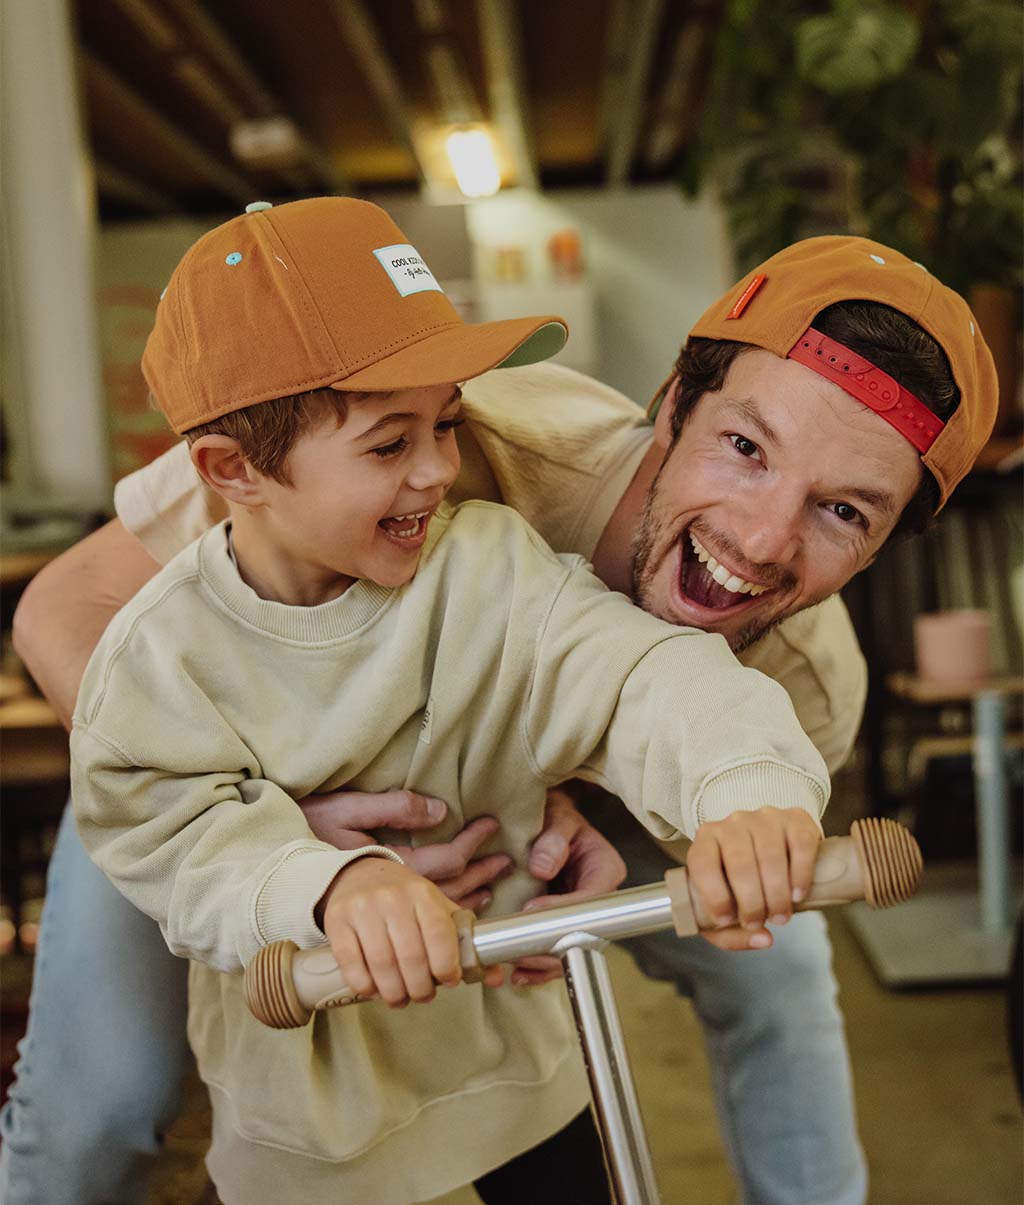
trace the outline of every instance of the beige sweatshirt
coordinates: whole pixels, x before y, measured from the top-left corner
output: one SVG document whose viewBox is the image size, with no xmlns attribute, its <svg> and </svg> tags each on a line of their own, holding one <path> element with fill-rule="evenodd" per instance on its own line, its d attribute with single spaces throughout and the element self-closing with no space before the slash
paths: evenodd
<svg viewBox="0 0 1024 1205">
<path fill-rule="evenodd" d="M 216 1111 L 210 1169 L 224 1200 L 420 1202 L 467 1182 L 547 1137 L 583 1108 L 588 1097 L 561 983 L 537 989 L 462 987 L 400 1014 L 371 1003 L 319 1016 L 307 1030 L 283 1033 L 265 1029 L 247 1015 L 236 973 L 264 943 L 285 937 L 307 947 L 324 941 L 312 912 L 329 881 L 350 856 L 314 840 L 294 799 L 346 785 L 372 792 L 406 785 L 449 801 L 450 817 L 422 840 L 448 839 L 475 816 L 495 811 L 503 826 L 494 844 L 519 858 L 519 867 L 495 891 L 494 913 L 513 911 L 538 888 L 523 868 L 525 850 L 541 829 L 547 787 L 577 772 L 620 796 L 655 835 L 668 838 L 739 809 L 797 805 L 818 818 L 828 797 L 825 765 L 799 726 L 783 689 L 758 672 L 740 667 L 721 637 L 665 625 L 601 586 L 579 557 L 557 557 L 515 512 L 487 503 L 469 503 L 435 518 L 417 577 L 396 591 L 361 581 L 329 604 L 303 609 L 261 600 L 239 579 L 219 525 L 173 561 L 114 619 L 85 674 L 72 732 L 73 797 L 83 839 L 96 861 L 134 903 L 159 921 L 172 950 L 200 962 L 191 971 L 190 1035 Z"/>
<path fill-rule="evenodd" d="M 653 438 L 653 429 L 638 406 L 612 388 L 557 364 L 493 371 L 463 386 L 467 423 L 458 433 L 464 466 L 449 501 L 475 498 L 504 502 L 523 514 L 556 552 L 573 552 L 591 559 L 602 532 Z M 739 656 L 741 661 L 780 682 L 789 694 L 802 725 L 833 772 L 849 755 L 861 720 L 867 685 L 866 667 L 844 605 L 837 596 L 784 622 Z M 183 442 L 156 461 L 119 482 L 114 496 L 119 518 L 163 564 L 226 514 L 221 499 L 201 485 Z"/>
</svg>

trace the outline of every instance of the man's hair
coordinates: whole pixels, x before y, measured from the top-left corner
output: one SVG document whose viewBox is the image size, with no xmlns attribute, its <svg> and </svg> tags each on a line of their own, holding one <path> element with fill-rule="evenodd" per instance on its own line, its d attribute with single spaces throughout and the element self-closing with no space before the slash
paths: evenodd
<svg viewBox="0 0 1024 1205">
<path fill-rule="evenodd" d="M 278 398 L 233 411 L 185 432 L 185 437 L 190 445 L 202 436 L 212 434 L 228 436 L 238 441 L 242 453 L 258 472 L 284 485 L 292 485 L 286 459 L 299 437 L 331 418 L 340 427 L 346 418 L 349 401 L 367 395 L 341 392 L 327 387 Z"/>
<path fill-rule="evenodd" d="M 945 422 L 960 403 L 960 392 L 954 380 L 947 356 L 937 342 L 906 315 L 885 305 L 866 301 L 845 301 L 831 305 L 819 313 L 810 325 L 869 360 L 917 397 Z M 753 348 L 751 344 L 691 337 L 681 351 L 676 364 L 680 385 L 671 421 L 673 445 L 702 395 L 722 389 L 729 368 L 740 354 Z M 926 529 L 939 502 L 939 488 L 933 476 L 925 469 L 920 486 L 903 511 L 891 535 L 914 535 Z"/>
</svg>

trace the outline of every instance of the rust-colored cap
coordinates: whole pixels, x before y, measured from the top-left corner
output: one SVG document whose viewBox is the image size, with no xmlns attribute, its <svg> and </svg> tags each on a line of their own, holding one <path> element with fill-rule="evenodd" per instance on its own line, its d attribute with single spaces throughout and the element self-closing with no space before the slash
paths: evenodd
<svg viewBox="0 0 1024 1205">
<path fill-rule="evenodd" d="M 968 472 L 992 432 L 998 403 L 998 384 L 991 354 L 966 302 L 917 263 L 879 243 L 853 236 L 824 236 L 801 241 L 781 251 L 747 274 L 736 286 L 707 310 L 690 332 L 691 336 L 748 343 L 786 358 L 819 312 L 836 302 L 858 300 L 882 303 L 905 314 L 936 340 L 946 354 L 962 399 L 922 459 L 939 484 L 941 509 L 959 481 Z"/>
<path fill-rule="evenodd" d="M 261 201 L 199 239 L 180 261 L 161 300 L 141 363 L 146 381 L 174 431 L 180 433 L 229 412 L 261 402 L 322 387 L 348 391 L 385 391 L 457 383 L 494 368 L 536 363 L 558 352 L 567 338 L 566 324 L 558 317 L 524 318 L 478 324 L 464 323 L 417 252 L 387 214 L 375 205 L 350 198 L 324 197 L 273 206 Z"/>
</svg>

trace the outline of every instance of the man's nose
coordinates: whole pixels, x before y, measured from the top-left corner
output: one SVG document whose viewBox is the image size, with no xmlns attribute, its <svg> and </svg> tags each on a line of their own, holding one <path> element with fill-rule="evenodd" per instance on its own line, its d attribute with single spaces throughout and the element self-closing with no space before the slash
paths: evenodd
<svg viewBox="0 0 1024 1205">
<path fill-rule="evenodd" d="M 747 561 L 754 565 L 769 565 L 788 566 L 797 555 L 802 543 L 805 514 L 802 494 L 781 486 L 770 490 L 760 491 L 745 499 L 734 517 L 733 531 L 741 552 Z"/>
</svg>

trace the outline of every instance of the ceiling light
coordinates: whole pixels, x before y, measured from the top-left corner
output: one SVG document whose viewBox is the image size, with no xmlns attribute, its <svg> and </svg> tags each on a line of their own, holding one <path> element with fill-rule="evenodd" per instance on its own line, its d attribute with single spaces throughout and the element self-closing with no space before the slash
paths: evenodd
<svg viewBox="0 0 1024 1205">
<path fill-rule="evenodd" d="M 460 190 L 465 196 L 473 198 L 492 195 L 500 189 L 501 181 L 493 143 L 489 135 L 484 129 L 478 127 L 457 129 L 451 132 L 445 140 L 446 150 Z"/>
</svg>

